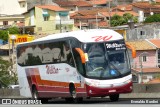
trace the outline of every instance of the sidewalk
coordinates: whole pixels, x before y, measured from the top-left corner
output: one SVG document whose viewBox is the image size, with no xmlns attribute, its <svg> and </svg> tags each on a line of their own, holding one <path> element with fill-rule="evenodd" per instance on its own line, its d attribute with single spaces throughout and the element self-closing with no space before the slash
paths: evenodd
<svg viewBox="0 0 160 107">
<path fill-rule="evenodd" d="M 129 94 L 120 94 L 120 98 L 160 98 L 160 93 L 131 93 Z"/>
</svg>

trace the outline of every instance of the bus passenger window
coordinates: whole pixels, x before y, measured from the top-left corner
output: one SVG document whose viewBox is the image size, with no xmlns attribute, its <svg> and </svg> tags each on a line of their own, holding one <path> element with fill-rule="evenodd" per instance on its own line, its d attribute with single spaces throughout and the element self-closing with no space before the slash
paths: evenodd
<svg viewBox="0 0 160 107">
<path fill-rule="evenodd" d="M 52 59 L 53 63 L 61 62 L 60 61 L 60 55 L 61 49 L 59 48 L 54 48 L 56 47 L 52 48 L 51 53 L 53 54 L 53 58 Z"/>
<path fill-rule="evenodd" d="M 70 53 L 71 53 L 69 45 L 67 42 L 64 42 L 63 44 L 63 48 L 61 57 L 61 61 L 67 61 L 67 58 Z"/>
</svg>

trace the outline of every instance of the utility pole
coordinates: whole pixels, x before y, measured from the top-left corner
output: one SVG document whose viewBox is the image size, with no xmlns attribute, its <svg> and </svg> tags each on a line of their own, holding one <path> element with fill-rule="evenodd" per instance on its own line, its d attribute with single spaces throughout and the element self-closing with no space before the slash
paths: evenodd
<svg viewBox="0 0 160 107">
<path fill-rule="evenodd" d="M 143 69 L 142 58 L 143 56 L 148 54 L 148 52 L 143 52 L 138 56 L 139 58 L 140 70 L 141 81 L 138 83 L 143 83 Z"/>
<path fill-rule="evenodd" d="M 96 14 L 96 27 L 98 30 L 98 24 L 97 13 Z"/>
<path fill-rule="evenodd" d="M 110 0 L 109 1 L 109 28 L 111 26 L 110 22 L 111 18 L 110 6 Z"/>
<path fill-rule="evenodd" d="M 62 33 L 62 28 L 61 17 L 60 18 L 60 33 Z"/>
<path fill-rule="evenodd" d="M 142 56 L 139 56 L 140 69 L 141 80 L 140 83 L 143 83 L 143 69 L 142 60 Z"/>
</svg>

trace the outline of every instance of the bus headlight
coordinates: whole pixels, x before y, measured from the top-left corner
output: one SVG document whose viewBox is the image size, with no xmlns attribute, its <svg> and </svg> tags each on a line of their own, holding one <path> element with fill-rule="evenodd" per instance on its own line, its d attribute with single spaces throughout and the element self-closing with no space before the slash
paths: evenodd
<svg viewBox="0 0 160 107">
<path fill-rule="evenodd" d="M 86 80 L 86 84 L 89 86 L 96 86 L 96 84 L 91 82 L 87 82 Z"/>
<path fill-rule="evenodd" d="M 125 80 L 124 84 L 127 84 L 131 82 L 131 79 L 130 79 L 126 81 Z"/>
</svg>

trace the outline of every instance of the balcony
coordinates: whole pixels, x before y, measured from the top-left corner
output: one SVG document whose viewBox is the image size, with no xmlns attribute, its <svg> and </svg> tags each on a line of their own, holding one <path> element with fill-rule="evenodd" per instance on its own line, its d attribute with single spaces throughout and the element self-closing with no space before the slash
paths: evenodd
<svg viewBox="0 0 160 107">
<path fill-rule="evenodd" d="M 63 20 L 65 19 L 61 20 L 55 20 L 55 24 L 58 25 L 61 23 L 62 24 L 66 24 L 64 25 L 70 24 L 74 24 L 74 20 L 73 19 L 67 20 Z"/>
</svg>

